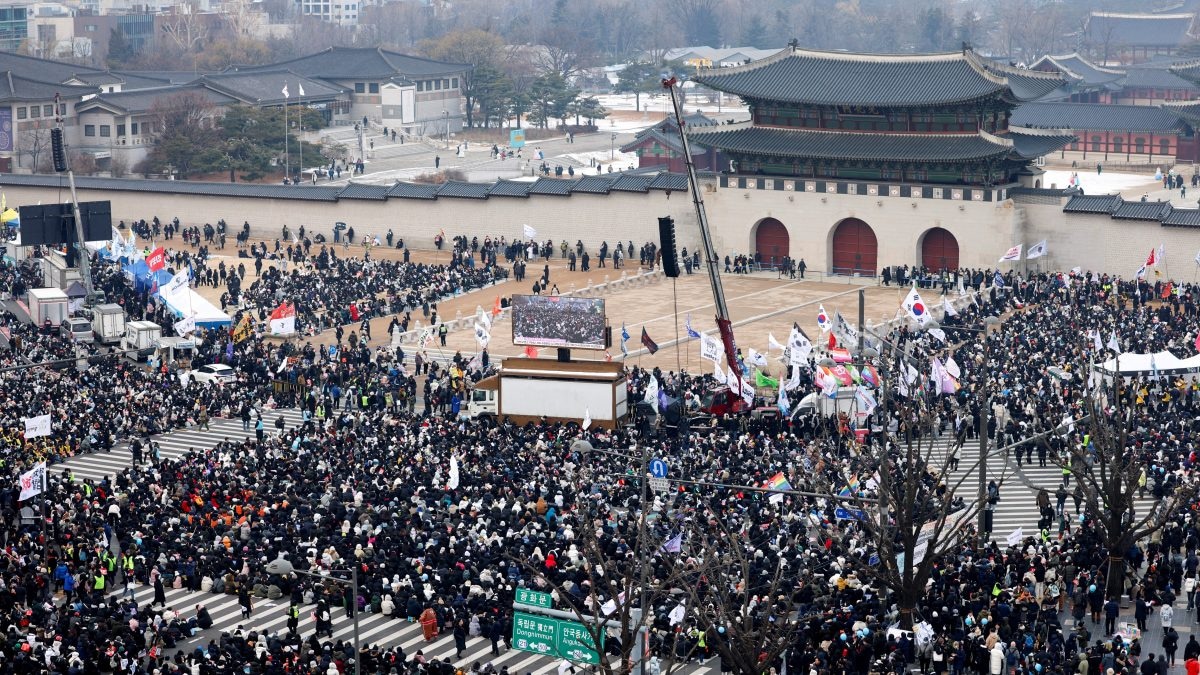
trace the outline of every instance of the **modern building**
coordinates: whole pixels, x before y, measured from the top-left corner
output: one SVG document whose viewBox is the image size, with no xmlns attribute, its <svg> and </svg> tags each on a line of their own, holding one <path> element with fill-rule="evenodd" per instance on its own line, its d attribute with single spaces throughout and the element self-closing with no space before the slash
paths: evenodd
<svg viewBox="0 0 1200 675">
<path fill-rule="evenodd" d="M 672 116 L 637 133 L 632 141 L 620 147 L 621 153 L 634 153 L 638 156 L 639 168 L 658 168 L 676 172 L 684 172 L 686 168 L 683 158 L 682 142 L 679 137 L 677 124 Z M 718 151 L 699 144 L 692 144 L 691 149 L 694 163 L 699 170 L 717 171 L 721 165 Z M 698 112 L 684 117 L 684 125 L 689 128 L 709 127 L 719 123 Z"/>
<path fill-rule="evenodd" d="M 358 120 L 364 119 L 412 134 L 436 136 L 453 133 L 462 129 L 464 121 L 462 82 L 471 65 L 437 61 L 377 48 L 332 47 L 317 53 L 270 65 L 241 69 L 242 72 L 292 71 L 349 93 L 349 119 Z"/>
<path fill-rule="evenodd" d="M 7 4 L 0 7 L 0 50 L 9 51 L 15 51 L 23 45 L 29 36 L 29 7 L 21 4 Z"/>
<path fill-rule="evenodd" d="M 1104 64 L 1130 64 L 1146 61 L 1157 55 L 1174 55 L 1184 45 L 1195 39 L 1194 27 L 1196 15 L 1190 12 L 1165 14 L 1157 13 L 1139 14 L 1102 12 L 1096 11 L 1091 13 L 1086 21 L 1082 35 L 1084 45 L 1091 57 Z"/>
</svg>

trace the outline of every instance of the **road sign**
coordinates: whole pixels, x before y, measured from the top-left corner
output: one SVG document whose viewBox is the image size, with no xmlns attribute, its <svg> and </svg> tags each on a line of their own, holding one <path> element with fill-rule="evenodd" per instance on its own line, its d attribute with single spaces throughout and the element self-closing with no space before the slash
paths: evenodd
<svg viewBox="0 0 1200 675">
<path fill-rule="evenodd" d="M 593 644 L 592 636 L 584 625 L 578 622 L 544 617 L 517 611 L 514 615 L 512 644 L 516 649 L 543 655 L 560 657 L 572 662 L 590 664 L 599 664 L 600 654 Z"/>
<path fill-rule="evenodd" d="M 650 480 L 650 486 L 653 491 L 658 492 L 667 492 L 670 488 L 668 480 L 665 478 L 652 477 Z"/>
<path fill-rule="evenodd" d="M 668 471 L 668 465 L 664 460 L 656 458 L 650 461 L 648 466 L 650 474 L 655 478 L 666 478 Z"/>
<path fill-rule="evenodd" d="M 835 518 L 842 520 L 858 520 L 862 521 L 866 520 L 866 515 L 864 511 L 856 509 L 848 509 L 841 507 L 835 508 Z"/>
<path fill-rule="evenodd" d="M 519 650 L 545 655 L 552 655 L 556 653 L 556 642 L 559 628 L 557 620 L 515 611 L 513 624 L 512 645 Z"/>
<path fill-rule="evenodd" d="M 551 608 L 553 603 L 551 594 L 532 590 L 521 587 L 516 589 L 515 599 L 515 603 L 528 606 L 547 609 Z"/>
<path fill-rule="evenodd" d="M 559 655 L 569 661 L 578 663 L 599 664 L 599 654 L 595 648 L 591 635 L 583 624 L 566 620 L 560 621 L 559 642 L 558 640 Z"/>
</svg>

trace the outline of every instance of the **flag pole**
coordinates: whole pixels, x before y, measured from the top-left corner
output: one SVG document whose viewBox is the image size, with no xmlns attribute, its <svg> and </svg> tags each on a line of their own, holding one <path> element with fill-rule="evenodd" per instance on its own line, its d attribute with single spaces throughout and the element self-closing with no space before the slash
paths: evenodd
<svg viewBox="0 0 1200 675">
<path fill-rule="evenodd" d="M 283 106 L 284 117 L 283 132 L 284 130 L 285 153 L 285 178 L 290 181 L 291 176 L 290 171 L 290 160 L 288 146 L 287 102 L 288 102 L 287 86 L 286 80 L 283 91 L 285 98 Z"/>
<path fill-rule="evenodd" d="M 303 178 L 303 109 L 302 105 L 303 89 L 302 85 L 298 83 L 298 113 L 297 115 L 299 127 L 298 144 L 299 161 L 298 161 L 301 180 Z"/>
</svg>

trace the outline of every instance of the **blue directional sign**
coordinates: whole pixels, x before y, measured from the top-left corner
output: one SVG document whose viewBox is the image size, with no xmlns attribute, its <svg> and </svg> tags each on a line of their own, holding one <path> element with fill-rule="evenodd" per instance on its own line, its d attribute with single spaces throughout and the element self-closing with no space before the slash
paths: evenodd
<svg viewBox="0 0 1200 675">
<path fill-rule="evenodd" d="M 835 508 L 835 518 L 843 520 L 866 520 L 866 516 L 864 511 L 856 509 L 846 509 L 841 507 Z"/>
<path fill-rule="evenodd" d="M 650 460 L 648 467 L 650 474 L 655 478 L 666 478 L 668 471 L 668 465 L 664 460 L 657 458 Z"/>
</svg>

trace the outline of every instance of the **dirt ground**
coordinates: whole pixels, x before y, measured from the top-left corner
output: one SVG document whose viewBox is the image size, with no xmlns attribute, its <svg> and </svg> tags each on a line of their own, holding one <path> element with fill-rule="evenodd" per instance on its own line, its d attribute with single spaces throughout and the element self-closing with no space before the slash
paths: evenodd
<svg viewBox="0 0 1200 675">
<path fill-rule="evenodd" d="M 793 322 L 797 322 L 815 343 L 823 337 L 815 319 L 822 304 L 830 317 L 838 310 L 852 323 L 857 323 L 858 290 L 865 290 L 865 316 L 868 327 L 894 318 L 906 290 L 854 283 L 780 279 L 773 272 L 748 275 L 721 275 L 738 346 L 768 352 L 768 334 L 785 344 Z M 713 295 L 706 275 L 699 272 L 673 280 L 662 278 L 645 284 L 631 285 L 603 294 L 608 321 L 612 328 L 613 344 L 608 353 L 615 359 L 621 359 L 620 332 L 623 324 L 632 338 L 626 343 L 632 363 L 696 372 L 700 369 L 699 340 L 688 340 L 684 324 L 689 313 L 695 331 L 716 335 Z M 549 264 L 551 281 L 564 293 L 620 279 L 622 271 L 634 276 L 639 270 L 638 265 L 627 265 L 621 270 L 594 267 L 588 272 L 568 272 L 566 260 L 556 257 L 527 264 L 527 280 L 520 285 L 512 280 L 441 302 L 438 311 L 444 319 L 469 318 L 481 310 L 490 310 L 497 297 L 531 293 L 533 281 Z M 512 345 L 511 324 L 505 316 L 493 326 L 489 351 L 493 358 L 524 356 L 524 347 Z M 429 350 L 432 356 L 448 357 L 461 350 L 466 355 L 477 350 L 473 332 L 469 326 L 450 332 L 445 349 L 436 345 Z M 450 259 L 448 251 L 413 250 L 411 260 L 444 264 Z M 379 345 L 388 339 L 385 333 L 391 316 L 372 320 L 372 344 Z M 369 252 L 374 259 L 402 259 L 402 251 L 379 246 Z M 639 339 L 643 326 L 660 348 L 654 356 L 646 354 Z M 236 250 L 230 246 L 223 251 L 214 251 L 214 264 L 224 259 L 227 265 L 239 263 Z M 572 350 L 573 360 L 604 360 L 604 351 Z M 205 287 L 196 290 L 217 304 L 221 290 Z M 363 255 L 362 247 L 339 248 L 338 256 Z M 334 341 L 332 329 L 312 341 L 318 345 Z M 539 358 L 556 358 L 555 349 L 540 349 Z M 247 284 L 256 279 L 252 265 L 247 265 Z M 941 305 L 934 295 L 925 299 L 929 305 Z M 777 359 L 772 359 L 771 372 L 782 367 Z M 428 324 L 418 311 L 413 320 Z M 358 325 L 347 325 L 346 336 Z M 406 343 L 405 350 L 411 353 L 415 346 Z M 673 345 L 677 335 L 682 341 L 680 346 Z"/>
</svg>

